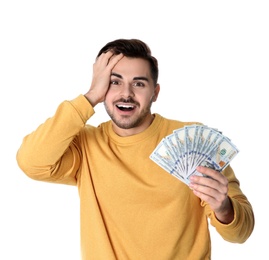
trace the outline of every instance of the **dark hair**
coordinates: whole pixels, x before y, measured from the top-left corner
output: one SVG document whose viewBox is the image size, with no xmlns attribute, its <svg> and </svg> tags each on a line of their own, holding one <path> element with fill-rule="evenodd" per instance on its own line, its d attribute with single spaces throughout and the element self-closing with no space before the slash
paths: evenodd
<svg viewBox="0 0 269 260">
<path fill-rule="evenodd" d="M 151 55 L 151 51 L 147 44 L 146 45 L 143 41 L 136 39 L 117 39 L 106 44 L 99 52 L 97 56 L 98 57 L 103 53 L 110 51 L 115 52 L 113 53 L 118 54 L 122 53 L 124 56 L 128 57 L 137 58 L 141 58 L 148 61 L 150 65 L 151 75 L 155 86 L 156 86 L 158 79 L 159 70 L 158 67 L 158 62 L 156 58 Z"/>
</svg>

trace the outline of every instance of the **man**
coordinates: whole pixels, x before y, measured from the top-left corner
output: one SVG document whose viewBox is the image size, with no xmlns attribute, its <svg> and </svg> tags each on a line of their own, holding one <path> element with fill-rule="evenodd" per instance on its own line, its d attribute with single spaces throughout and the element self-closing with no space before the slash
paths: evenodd
<svg viewBox="0 0 269 260">
<path fill-rule="evenodd" d="M 194 123 L 166 119 L 160 115 L 151 113 L 151 104 L 157 100 L 160 88 L 158 81 L 158 64 L 147 45 L 138 39 L 120 39 L 108 43 L 101 49 L 93 66 L 93 75 L 91 87 L 85 95 L 80 95 L 74 99 L 60 104 L 54 116 L 48 119 L 33 132 L 25 137 L 17 155 L 18 164 L 27 175 L 35 180 L 75 185 L 79 188 L 81 208 L 81 245 L 82 259 L 132 259 L 136 260 L 201 259 L 210 259 L 211 251 L 210 237 L 207 219 L 225 240 L 237 243 L 244 243 L 252 233 L 254 226 L 254 217 L 251 205 L 240 189 L 238 181 L 230 165 L 221 173 L 210 168 L 199 166 L 196 170 L 206 176 L 191 176 L 189 187 L 185 184 L 166 172 L 148 157 L 163 138 L 175 130 Z M 111 120 L 96 127 L 86 123 L 94 113 L 94 107 L 102 101 Z"/>
</svg>

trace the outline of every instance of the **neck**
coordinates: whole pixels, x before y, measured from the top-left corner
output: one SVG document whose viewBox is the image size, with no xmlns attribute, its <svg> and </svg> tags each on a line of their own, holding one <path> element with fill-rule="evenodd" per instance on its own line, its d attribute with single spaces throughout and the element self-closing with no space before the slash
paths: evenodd
<svg viewBox="0 0 269 260">
<path fill-rule="evenodd" d="M 151 124 L 153 121 L 155 117 L 153 114 L 151 114 L 138 126 L 126 129 L 118 127 L 112 120 L 112 127 L 115 133 L 120 136 L 125 137 L 135 135 L 140 133 L 147 129 Z"/>
</svg>

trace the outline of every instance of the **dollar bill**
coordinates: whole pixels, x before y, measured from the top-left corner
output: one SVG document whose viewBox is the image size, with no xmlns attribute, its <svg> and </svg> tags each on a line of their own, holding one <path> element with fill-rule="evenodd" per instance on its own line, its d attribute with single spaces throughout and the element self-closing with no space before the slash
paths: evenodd
<svg viewBox="0 0 269 260">
<path fill-rule="evenodd" d="M 161 142 L 159 143 L 150 156 L 151 161 L 152 160 L 166 171 L 180 180 L 189 185 L 189 179 L 191 175 L 203 175 L 195 169 L 200 165 L 214 169 L 221 172 L 226 168 L 239 152 L 238 148 L 232 143 L 230 139 L 222 134 L 218 129 L 209 127 L 205 125 L 193 124 L 195 125 L 187 125 L 182 128 L 176 129 L 169 135 L 163 138 Z"/>
</svg>

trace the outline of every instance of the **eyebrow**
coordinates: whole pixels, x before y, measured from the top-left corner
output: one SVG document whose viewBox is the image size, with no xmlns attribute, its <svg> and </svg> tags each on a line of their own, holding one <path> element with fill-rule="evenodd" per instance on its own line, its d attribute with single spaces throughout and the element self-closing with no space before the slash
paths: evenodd
<svg viewBox="0 0 269 260">
<path fill-rule="evenodd" d="M 147 77 L 141 76 L 137 76 L 139 77 L 134 77 L 133 80 L 141 80 L 149 82 L 149 79 Z M 122 79 L 123 78 L 122 75 L 118 74 L 114 72 L 113 73 L 112 71 L 111 76 L 119 77 L 118 78 Z"/>
</svg>

